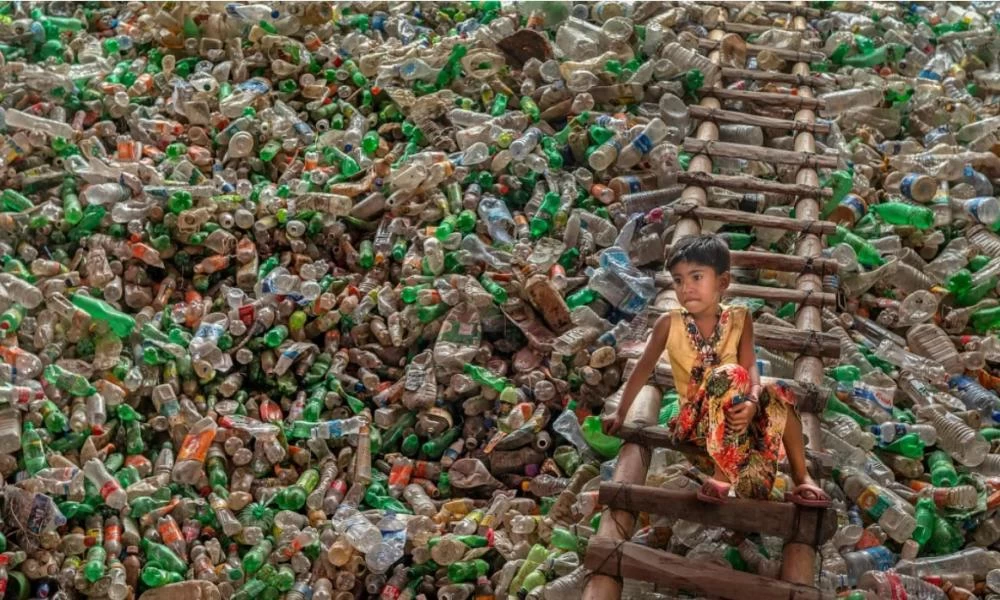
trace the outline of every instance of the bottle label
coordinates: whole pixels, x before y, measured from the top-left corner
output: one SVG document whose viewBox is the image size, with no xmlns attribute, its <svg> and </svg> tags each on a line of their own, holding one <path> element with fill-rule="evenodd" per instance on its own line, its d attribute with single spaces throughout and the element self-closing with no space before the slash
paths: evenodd
<svg viewBox="0 0 1000 600">
<path fill-rule="evenodd" d="M 639 177 L 633 176 L 627 176 L 622 178 L 628 187 L 629 193 L 636 193 L 641 191 L 641 181 Z"/>
<path fill-rule="evenodd" d="M 896 562 L 896 557 L 888 549 L 883 546 L 880 546 L 867 549 L 863 552 L 874 561 L 873 570 L 886 571 L 893 568 Z"/>
<path fill-rule="evenodd" d="M 856 503 L 861 509 L 866 511 L 873 519 L 879 519 L 891 505 L 889 501 L 881 495 L 879 489 L 873 485 L 865 489 L 858 497 Z"/>
<path fill-rule="evenodd" d="M 965 202 L 964 207 L 967 213 L 978 222 L 982 224 L 990 224 L 985 222 L 984 222 L 980 216 L 980 209 L 989 202 L 994 201 L 994 199 L 989 197 L 978 197 L 970 199 Z"/>
<path fill-rule="evenodd" d="M 653 144 L 650 138 L 644 133 L 642 133 L 635 138 L 631 143 L 643 154 L 647 153 L 653 148 Z"/>
<path fill-rule="evenodd" d="M 889 586 L 890 596 L 889 600 L 908 600 L 908 595 L 905 589 L 902 581 L 898 574 L 890 571 L 885 573 L 886 579 Z"/>
<path fill-rule="evenodd" d="M 913 199 L 911 194 L 912 192 L 912 187 L 913 183 L 917 180 L 918 176 L 917 174 L 909 174 L 904 177 L 900 183 L 900 193 L 904 196 L 910 199 Z"/>
</svg>

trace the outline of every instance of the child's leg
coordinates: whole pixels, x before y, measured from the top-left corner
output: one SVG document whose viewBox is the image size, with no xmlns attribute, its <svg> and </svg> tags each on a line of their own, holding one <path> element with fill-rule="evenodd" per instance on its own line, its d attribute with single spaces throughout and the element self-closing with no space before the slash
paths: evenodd
<svg viewBox="0 0 1000 600">
<path fill-rule="evenodd" d="M 713 481 L 723 484 L 729 484 L 737 481 L 740 473 L 748 458 L 750 447 L 746 433 L 737 436 L 727 430 L 726 413 L 733 405 L 734 401 L 746 395 L 749 391 L 749 376 L 745 368 L 735 364 L 726 364 L 707 374 L 701 391 L 705 396 L 707 411 L 704 421 L 706 446 L 706 450 L 714 465 Z M 713 492 L 721 491 L 725 486 L 715 485 Z"/>
<path fill-rule="evenodd" d="M 787 419 L 783 437 L 786 453 L 790 468 L 792 478 L 797 487 L 793 492 L 793 500 L 797 502 L 805 502 L 809 505 L 821 505 L 829 501 L 829 497 L 816 483 L 810 475 L 807 468 L 805 457 L 805 446 L 801 418 L 796 411 L 792 410 L 792 416 Z"/>
</svg>

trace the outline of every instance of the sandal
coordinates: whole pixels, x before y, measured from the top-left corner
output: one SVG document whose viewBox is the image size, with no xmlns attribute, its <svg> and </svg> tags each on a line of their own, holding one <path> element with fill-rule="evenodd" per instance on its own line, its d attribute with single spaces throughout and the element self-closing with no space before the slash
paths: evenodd
<svg viewBox="0 0 1000 600">
<path fill-rule="evenodd" d="M 812 483 L 803 483 L 798 485 L 788 494 L 786 494 L 786 500 L 800 506 L 814 508 L 830 508 L 832 501 L 826 492 L 816 485 Z"/>
<path fill-rule="evenodd" d="M 731 484 L 709 478 L 700 488 L 696 495 L 698 500 L 711 504 L 724 504 L 728 497 L 729 492 L 731 488 Z"/>
</svg>

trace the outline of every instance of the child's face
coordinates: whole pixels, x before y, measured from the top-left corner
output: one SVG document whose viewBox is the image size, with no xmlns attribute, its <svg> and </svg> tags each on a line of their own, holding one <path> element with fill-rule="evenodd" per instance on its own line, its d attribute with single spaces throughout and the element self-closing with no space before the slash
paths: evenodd
<svg viewBox="0 0 1000 600">
<path fill-rule="evenodd" d="M 678 262 L 670 270 L 673 279 L 675 292 L 681 305 L 689 312 L 693 314 L 700 314 L 710 311 L 714 311 L 720 302 L 723 294 L 730 282 L 730 275 L 728 271 L 718 275 L 713 268 L 707 265 L 689 262 Z"/>
</svg>

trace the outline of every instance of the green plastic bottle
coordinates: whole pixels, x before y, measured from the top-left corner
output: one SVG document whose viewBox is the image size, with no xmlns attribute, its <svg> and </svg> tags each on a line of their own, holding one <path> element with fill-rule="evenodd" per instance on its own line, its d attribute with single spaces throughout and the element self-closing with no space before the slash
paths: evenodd
<svg viewBox="0 0 1000 600">
<path fill-rule="evenodd" d="M 927 207 L 897 202 L 884 202 L 877 204 L 873 204 L 868 208 L 889 224 L 900 226 L 911 226 L 921 230 L 930 229 L 934 223 L 934 213 Z"/>
<path fill-rule="evenodd" d="M 95 320 L 107 323 L 111 331 L 120 338 L 128 338 L 135 329 L 135 319 L 129 315 L 117 310 L 105 301 L 82 294 L 72 294 L 71 302 L 88 314 Z"/>
<path fill-rule="evenodd" d="M 141 578 L 143 583 L 150 588 L 155 588 L 184 581 L 184 576 L 178 573 L 160 568 L 151 564 L 147 564 L 141 571 Z"/>
<path fill-rule="evenodd" d="M 951 458 L 946 452 L 938 450 L 929 455 L 927 461 L 928 467 L 931 477 L 932 484 L 937 487 L 954 487 L 958 482 L 958 475 Z"/>
<path fill-rule="evenodd" d="M 979 335 L 993 330 L 1000 329 L 1000 307 L 992 307 L 979 310 L 973 313 L 970 320 L 973 328 Z"/>
<path fill-rule="evenodd" d="M 585 418 L 581 425 L 581 429 L 584 439 L 590 447 L 603 457 L 608 459 L 616 457 L 620 451 L 623 441 L 619 438 L 606 435 L 602 429 L 600 417 L 592 415 Z"/>
<path fill-rule="evenodd" d="M 185 574 L 187 570 L 187 564 L 168 547 L 162 544 L 151 541 L 147 538 L 143 538 L 141 541 L 142 548 L 145 553 L 148 562 L 154 562 L 160 567 L 169 571 L 181 574 Z"/>
<path fill-rule="evenodd" d="M 842 226 L 838 225 L 834 234 L 829 236 L 829 244 L 833 245 L 841 243 L 847 243 L 854 249 L 857 254 L 859 262 L 866 267 L 874 267 L 881 266 L 884 262 L 877 249 L 866 240 L 855 234 Z"/>
<path fill-rule="evenodd" d="M 283 510 L 297 511 L 304 506 L 307 496 L 315 489 L 319 482 L 320 476 L 318 470 L 311 468 L 302 472 L 295 484 L 282 488 L 278 493 L 276 497 L 276 503 Z"/>
<path fill-rule="evenodd" d="M 98 543 L 88 549 L 86 561 L 84 568 L 84 574 L 87 580 L 92 583 L 96 582 L 104 576 L 107 554 L 103 546 Z"/>
<path fill-rule="evenodd" d="M 48 466 L 45 451 L 44 441 L 39 433 L 31 422 L 24 422 L 21 443 L 24 463 L 27 470 L 32 476 Z"/>
<path fill-rule="evenodd" d="M 242 568 L 247 575 L 251 576 L 258 572 L 265 563 L 274 547 L 270 539 L 265 538 L 245 554 L 241 562 Z"/>
<path fill-rule="evenodd" d="M 924 449 L 924 445 L 918 434 L 911 433 L 902 436 L 894 440 L 890 443 L 882 447 L 883 450 L 904 456 L 910 458 L 919 459 L 923 458 Z"/>
<path fill-rule="evenodd" d="M 475 559 L 470 561 L 452 563 L 447 569 L 449 581 L 453 583 L 460 583 L 477 580 L 480 576 L 488 574 L 489 568 L 489 564 L 485 561 L 481 559 Z"/>
<path fill-rule="evenodd" d="M 480 385 L 488 387 L 498 392 L 502 392 L 506 388 L 510 386 L 510 382 L 505 378 L 494 374 L 486 368 L 467 363 L 463 367 L 464 372 Z"/>
</svg>

